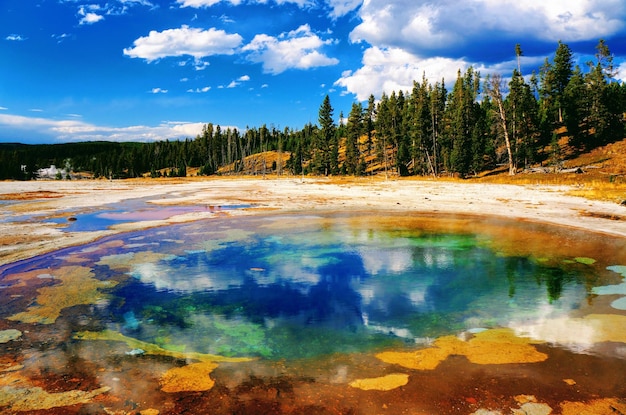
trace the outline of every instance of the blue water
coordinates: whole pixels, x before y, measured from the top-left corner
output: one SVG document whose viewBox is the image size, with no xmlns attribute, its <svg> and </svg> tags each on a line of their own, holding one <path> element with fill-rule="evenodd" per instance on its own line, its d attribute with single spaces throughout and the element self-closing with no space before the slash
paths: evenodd
<svg viewBox="0 0 626 415">
<path fill-rule="evenodd" d="M 191 205 L 179 206 L 157 205 L 149 203 L 149 198 L 125 200 L 124 203 L 105 205 L 94 211 L 88 212 L 68 210 L 64 212 L 67 216 L 48 219 L 51 222 L 63 225 L 62 230 L 68 232 L 84 232 L 105 230 L 116 224 L 154 220 L 163 220 L 178 215 L 195 212 L 215 212 L 246 208 L 250 205 L 211 206 L 203 205 Z M 20 220 L 32 220 L 38 218 L 33 216 L 23 216 Z"/>
<path fill-rule="evenodd" d="M 63 230 L 69 232 L 81 232 L 105 230 L 109 228 L 110 226 L 121 223 L 131 222 L 133 220 L 129 219 L 119 218 L 113 219 L 102 216 L 103 212 L 94 212 L 90 213 L 82 213 L 72 216 L 73 220 L 68 220 L 68 218 L 55 218 L 48 220 L 51 222 L 63 225 Z"/>
<path fill-rule="evenodd" d="M 500 251 L 490 236 L 475 232 L 457 233 L 408 227 L 389 227 L 366 221 L 353 221 L 349 215 L 324 217 L 296 216 L 220 218 L 126 234 L 105 239 L 86 246 L 66 249 L 4 270 L 4 274 L 46 267 L 53 269 L 67 264 L 77 257 L 84 266 L 90 266 L 98 279 L 121 281 L 110 293 L 110 301 L 92 309 L 92 318 L 100 329 L 109 329 L 165 348 L 233 356 L 255 356 L 271 359 L 313 357 L 336 352 L 369 351 L 391 346 L 417 347 L 438 336 L 504 326 L 542 316 L 560 316 L 576 311 L 587 298 L 591 279 L 598 274 L 590 265 Z"/>
</svg>

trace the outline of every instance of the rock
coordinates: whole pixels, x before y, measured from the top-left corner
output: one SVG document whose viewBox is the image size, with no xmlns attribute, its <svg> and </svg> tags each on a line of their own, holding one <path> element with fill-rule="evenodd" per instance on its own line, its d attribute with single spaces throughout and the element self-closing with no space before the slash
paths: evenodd
<svg viewBox="0 0 626 415">
<path fill-rule="evenodd" d="M 6 343 L 10 341 L 15 340 L 22 336 L 22 332 L 18 330 L 14 329 L 6 329 L 8 330 L 4 330 L 0 331 L 0 343 Z"/>
<path fill-rule="evenodd" d="M 514 415 L 549 415 L 553 412 L 551 407 L 543 403 L 538 403 L 530 402 L 524 404 L 520 406 L 520 409 L 513 409 L 512 411 Z"/>
</svg>

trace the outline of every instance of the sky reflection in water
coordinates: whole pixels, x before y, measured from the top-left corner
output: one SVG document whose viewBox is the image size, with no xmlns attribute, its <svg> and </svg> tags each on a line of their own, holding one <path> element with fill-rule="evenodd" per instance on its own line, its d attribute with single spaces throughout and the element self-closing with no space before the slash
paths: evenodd
<svg viewBox="0 0 626 415">
<path fill-rule="evenodd" d="M 591 283 L 601 285 L 602 276 L 611 273 L 602 267 L 565 258 L 541 258 L 522 249 L 518 254 L 496 248 L 493 233 L 448 231 L 440 229 L 425 230 L 414 224 L 377 224 L 373 217 L 357 219 L 350 216 L 274 216 L 248 218 L 218 218 L 114 236 L 84 247 L 74 247 L 18 265 L 14 272 L 47 268 L 53 270 L 75 262 L 92 269 L 96 279 L 120 281 L 111 291 L 109 300 L 92 309 L 96 329 L 107 329 L 175 351 L 191 351 L 232 356 L 257 356 L 271 359 L 313 357 L 330 353 L 371 351 L 389 347 L 421 347 L 435 337 L 507 326 L 529 336 L 545 336 L 546 327 L 537 323 L 567 321 L 568 314 L 575 312 L 589 299 Z M 569 328 L 584 334 L 588 328 L 576 323 Z M 490 225 L 471 219 L 475 230 Z M 564 234 L 564 243 L 571 245 L 570 237 Z M 507 226 L 531 228 L 510 222 Z M 581 254 L 573 248 L 572 256 Z M 571 344 L 571 349 L 585 349 Z"/>
<path fill-rule="evenodd" d="M 310 219 L 284 224 L 284 217 L 223 222 L 209 221 L 146 232 L 129 238 L 126 245 L 101 256 L 94 270 L 110 277 L 121 271 L 131 276 L 113 292 L 115 298 L 103 313 L 107 328 L 168 348 L 238 356 L 256 355 L 268 358 L 297 358 L 335 352 L 363 351 L 400 344 L 411 345 L 423 343 L 436 336 L 491 327 L 513 326 L 538 318 L 558 318 L 579 307 L 586 294 L 580 267 L 559 267 L 545 265 L 533 258 L 501 255 L 489 249 L 486 238 L 470 234 L 425 233 L 419 230 L 387 230 L 362 225 L 354 227 L 341 220 Z M 111 263 L 126 264 L 117 269 Z"/>
</svg>

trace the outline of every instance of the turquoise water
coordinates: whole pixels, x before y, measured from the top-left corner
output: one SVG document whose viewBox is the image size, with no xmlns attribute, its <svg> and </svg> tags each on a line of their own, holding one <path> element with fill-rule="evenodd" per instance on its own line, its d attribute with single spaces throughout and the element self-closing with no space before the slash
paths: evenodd
<svg viewBox="0 0 626 415">
<path fill-rule="evenodd" d="M 91 330 L 111 330 L 172 350 L 274 359 L 314 357 L 332 353 L 371 351 L 392 346 L 421 347 L 437 336 L 507 326 L 541 317 L 568 315 L 587 300 L 590 278 L 598 278 L 593 266 L 570 260 L 546 260 L 535 255 L 506 253 L 497 249 L 492 236 L 474 232 L 460 233 L 400 226 L 383 226 L 367 220 L 354 221 L 350 216 L 291 216 L 246 218 L 220 218 L 126 234 L 47 255 L 4 269 L 3 276 L 45 267 L 54 269 L 74 262 L 91 268 L 99 281 L 111 279 L 121 282 L 109 291 L 109 300 L 90 309 Z"/>
</svg>

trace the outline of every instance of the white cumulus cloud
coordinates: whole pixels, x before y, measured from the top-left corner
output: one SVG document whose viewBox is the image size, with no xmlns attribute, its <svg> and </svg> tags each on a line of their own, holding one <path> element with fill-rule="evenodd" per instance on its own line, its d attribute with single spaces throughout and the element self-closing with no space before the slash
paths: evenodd
<svg viewBox="0 0 626 415">
<path fill-rule="evenodd" d="M 214 28 L 204 30 L 183 25 L 181 28 L 165 30 L 161 32 L 151 30 L 148 35 L 135 40 L 132 48 L 124 48 L 124 54 L 133 58 L 142 58 L 149 62 L 166 57 L 175 57 L 188 55 L 193 57 L 199 62 L 201 58 L 216 55 L 231 55 L 242 42 L 242 37 L 238 34 L 230 34 Z"/>
<path fill-rule="evenodd" d="M 363 0 L 326 0 L 331 10 L 330 16 L 333 18 L 338 18 L 343 16 L 354 10 L 360 6 L 363 2 Z"/>
<path fill-rule="evenodd" d="M 457 70 L 465 71 L 470 65 L 484 74 L 495 72 L 509 75 L 515 66 L 511 56 L 500 59 L 487 52 L 492 47 L 495 53 L 508 44 L 513 56 L 515 43 L 553 45 L 555 51 L 558 39 L 567 42 L 592 41 L 618 33 L 626 27 L 626 3 L 621 0 L 584 0 L 556 1 L 534 0 L 472 0 L 465 2 L 454 0 L 442 0 L 435 2 L 420 0 L 364 0 L 360 6 L 354 2 L 360 21 L 350 33 L 350 42 L 365 44 L 361 66 L 345 73 L 334 83 L 363 101 L 371 92 L 378 96 L 383 92 L 412 89 L 412 80 L 421 80 L 424 72 L 431 84 L 444 78 L 449 87 L 455 82 Z M 546 56 L 524 56 L 522 64 L 540 64 Z M 329 5 L 339 7 L 345 2 L 347 8 L 352 7 L 350 0 L 326 0 Z"/>
<path fill-rule="evenodd" d="M 359 11 L 361 22 L 351 33 L 351 41 L 356 42 L 364 41 L 374 46 L 389 47 L 402 47 L 415 53 L 433 50 L 442 51 L 450 46 L 471 45 L 473 41 L 494 34 L 493 41 L 505 36 L 514 39 L 536 39 L 546 41 L 570 41 L 595 40 L 615 33 L 626 26 L 626 3 L 620 0 L 583 0 L 561 1 L 529 0 L 521 2 L 517 0 L 475 0 L 461 3 L 456 0 L 445 0 L 434 2 L 407 0 L 369 0 L 364 2 Z"/>
<path fill-rule="evenodd" d="M 88 24 L 92 24 L 104 19 L 104 17 L 92 11 L 87 11 L 88 9 L 84 6 L 80 6 L 78 13 L 81 18 L 79 21 L 80 25 Z M 96 6 L 90 6 L 89 9 L 93 10 L 97 10 L 100 8 Z"/>
<path fill-rule="evenodd" d="M 442 57 L 422 58 L 399 48 L 385 48 L 371 47 L 364 52 L 362 63 L 362 67 L 355 71 L 345 72 L 340 79 L 335 82 L 336 86 L 344 87 L 346 91 L 355 94 L 359 101 L 367 100 L 370 94 L 380 97 L 383 92 L 389 94 L 393 91 L 410 91 L 413 87 L 413 80 L 421 81 L 423 74 L 433 83 L 441 80 L 442 76 L 449 84 L 455 81 L 459 68 L 464 72 L 471 64 L 461 59 L 454 59 Z M 478 70 L 484 70 L 484 68 L 474 68 Z"/>
<path fill-rule="evenodd" d="M 329 57 L 320 51 L 324 46 L 334 43 L 332 39 L 323 40 L 316 34 L 312 32 L 309 25 L 302 25 L 297 29 L 280 35 L 276 37 L 265 34 L 257 34 L 250 43 L 244 46 L 242 50 L 250 54 L 246 57 L 249 61 L 262 64 L 265 73 L 278 74 L 292 68 L 303 69 L 335 65 L 339 63 L 338 59 Z"/>
</svg>

